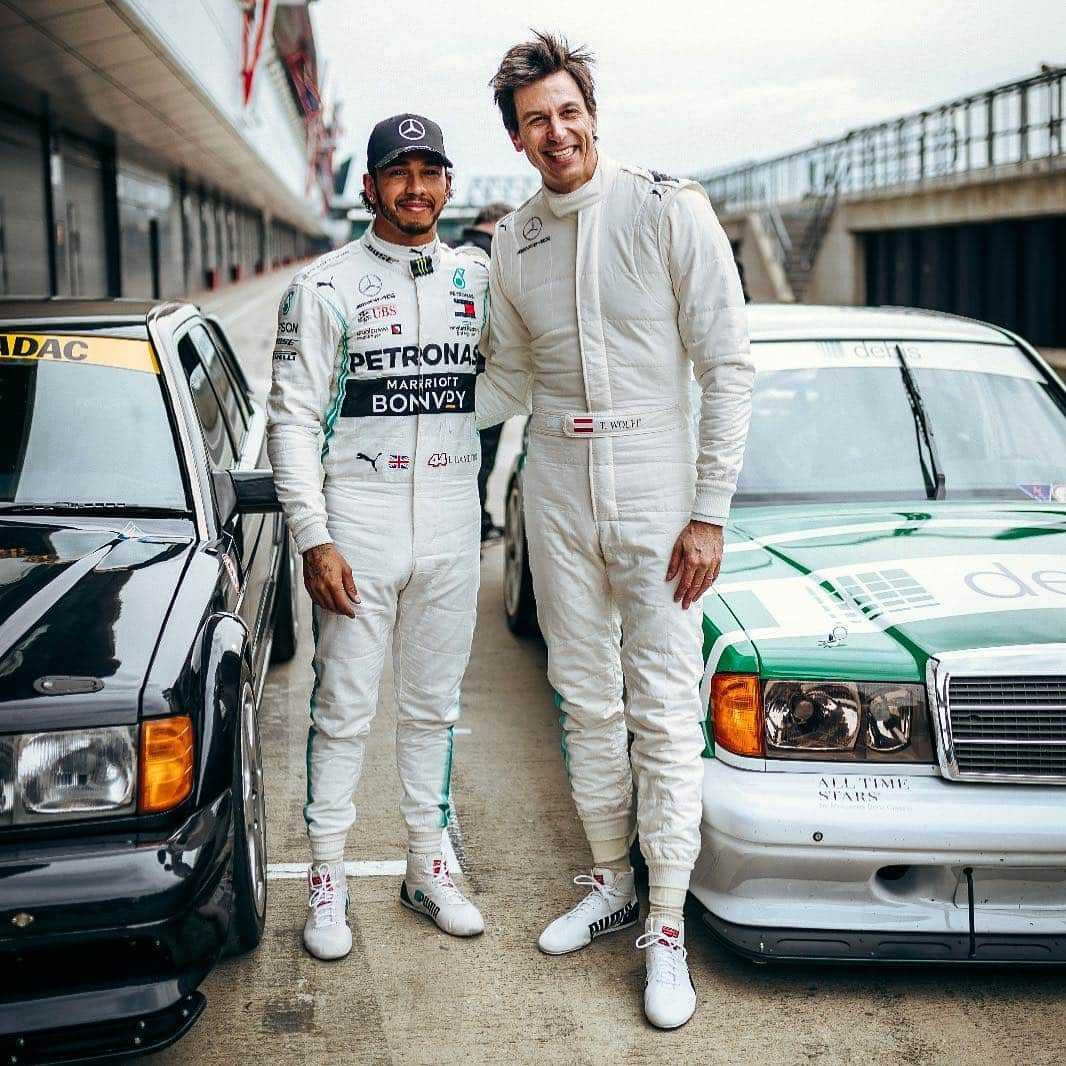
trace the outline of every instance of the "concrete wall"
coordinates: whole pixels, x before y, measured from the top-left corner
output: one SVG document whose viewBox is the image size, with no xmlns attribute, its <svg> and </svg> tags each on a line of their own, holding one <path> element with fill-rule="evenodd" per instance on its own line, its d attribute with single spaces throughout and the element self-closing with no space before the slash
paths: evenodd
<svg viewBox="0 0 1066 1066">
<path fill-rule="evenodd" d="M 745 289 L 750 300 L 757 302 L 793 302 L 794 297 L 789 286 L 782 266 L 775 255 L 772 242 L 758 212 L 733 216 L 726 216 L 721 219 L 726 234 L 737 250 L 736 257 L 743 270 Z"/>
<path fill-rule="evenodd" d="M 812 270 L 807 296 L 808 302 L 855 305 L 865 301 L 865 270 L 861 241 L 855 235 L 864 231 L 913 228 L 997 220 L 1066 215 L 1066 158 L 982 172 L 936 185 L 896 188 L 877 195 L 842 201 L 837 208 Z"/>
<path fill-rule="evenodd" d="M 307 194 L 308 161 L 303 128 L 285 81 L 268 26 L 249 108 L 244 109 L 240 76 L 242 28 L 241 6 L 233 0 L 125 0 L 126 5 L 166 48 L 187 77 L 194 80 L 216 109 L 257 153 L 294 196 L 303 200 Z"/>
</svg>

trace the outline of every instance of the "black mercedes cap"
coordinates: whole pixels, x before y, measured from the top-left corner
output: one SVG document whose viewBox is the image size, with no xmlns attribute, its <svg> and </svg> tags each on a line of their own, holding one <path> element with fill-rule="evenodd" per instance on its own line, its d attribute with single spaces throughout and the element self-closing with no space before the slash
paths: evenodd
<svg viewBox="0 0 1066 1066">
<path fill-rule="evenodd" d="M 428 152 L 439 156 L 447 167 L 453 166 L 445 151 L 442 131 L 438 125 L 424 116 L 407 113 L 384 119 L 375 126 L 369 138 L 367 149 L 367 169 L 371 171 L 386 165 L 403 153 L 414 151 Z"/>
</svg>

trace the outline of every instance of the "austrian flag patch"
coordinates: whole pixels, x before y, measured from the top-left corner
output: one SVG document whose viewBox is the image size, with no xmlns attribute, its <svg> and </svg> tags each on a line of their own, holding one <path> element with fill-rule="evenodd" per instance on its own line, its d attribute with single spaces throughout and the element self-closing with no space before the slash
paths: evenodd
<svg viewBox="0 0 1066 1066">
<path fill-rule="evenodd" d="M 572 420 L 574 434 L 592 434 L 594 430 L 593 423 L 593 419 L 589 417 L 574 416 Z"/>
</svg>

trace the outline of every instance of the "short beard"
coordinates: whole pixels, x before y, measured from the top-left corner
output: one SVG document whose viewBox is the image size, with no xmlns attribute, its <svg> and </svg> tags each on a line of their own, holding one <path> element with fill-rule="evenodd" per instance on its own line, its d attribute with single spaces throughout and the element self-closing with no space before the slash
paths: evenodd
<svg viewBox="0 0 1066 1066">
<path fill-rule="evenodd" d="M 376 196 L 373 206 L 375 212 L 383 217 L 398 230 L 410 236 L 418 236 L 427 234 L 433 230 L 443 209 L 443 204 L 429 221 L 421 223 L 402 223 L 397 214 L 387 207 L 380 194 L 375 175 L 374 184 Z"/>
<path fill-rule="evenodd" d="M 421 237 L 432 230 L 440 216 L 441 211 L 445 210 L 445 206 L 452 197 L 451 190 L 445 196 L 445 204 L 441 204 L 436 213 L 429 222 L 419 223 L 405 223 L 401 222 L 397 213 L 385 206 L 381 191 L 377 187 L 377 174 L 370 179 L 374 182 L 374 199 L 368 201 L 366 192 L 361 194 L 365 205 L 371 214 L 380 214 L 384 220 L 394 226 L 409 237 Z"/>
<path fill-rule="evenodd" d="M 427 234 L 435 227 L 440 211 L 428 221 L 423 223 L 405 223 L 400 220 L 399 216 L 379 200 L 376 206 L 379 214 L 397 229 L 408 235 L 415 236 Z"/>
</svg>

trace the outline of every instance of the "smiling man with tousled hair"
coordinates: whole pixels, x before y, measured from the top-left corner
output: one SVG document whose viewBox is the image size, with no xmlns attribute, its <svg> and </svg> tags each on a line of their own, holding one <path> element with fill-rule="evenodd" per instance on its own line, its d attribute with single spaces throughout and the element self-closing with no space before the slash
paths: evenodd
<svg viewBox="0 0 1066 1066">
<path fill-rule="evenodd" d="M 633 775 L 637 784 L 636 823 L 649 870 L 651 909 L 638 945 L 646 950 L 645 1013 L 653 1024 L 668 1029 L 685 1023 L 695 1010 L 696 994 L 687 970 L 683 906 L 700 839 L 703 733 L 699 687 L 703 668 L 700 599 L 719 573 L 726 519 L 741 465 L 750 412 L 752 379 L 743 296 L 729 243 L 699 185 L 608 159 L 597 145 L 597 108 L 589 52 L 571 49 L 562 37 L 541 33 L 507 51 L 491 84 L 508 136 L 542 176 L 540 191 L 497 226 L 490 277 L 492 353 L 476 393 L 479 428 L 532 408 L 523 490 L 526 526 L 539 620 L 548 644 L 548 677 L 561 698 L 563 743 L 574 799 L 592 850 L 592 872 L 577 879 L 589 895 L 545 929 L 538 944 L 548 954 L 565 954 L 639 920 L 628 849 L 633 825 Z M 698 445 L 693 443 L 689 408 L 693 373 L 700 390 Z M 627 727 L 633 733 L 632 762 L 627 748 Z"/>
</svg>

